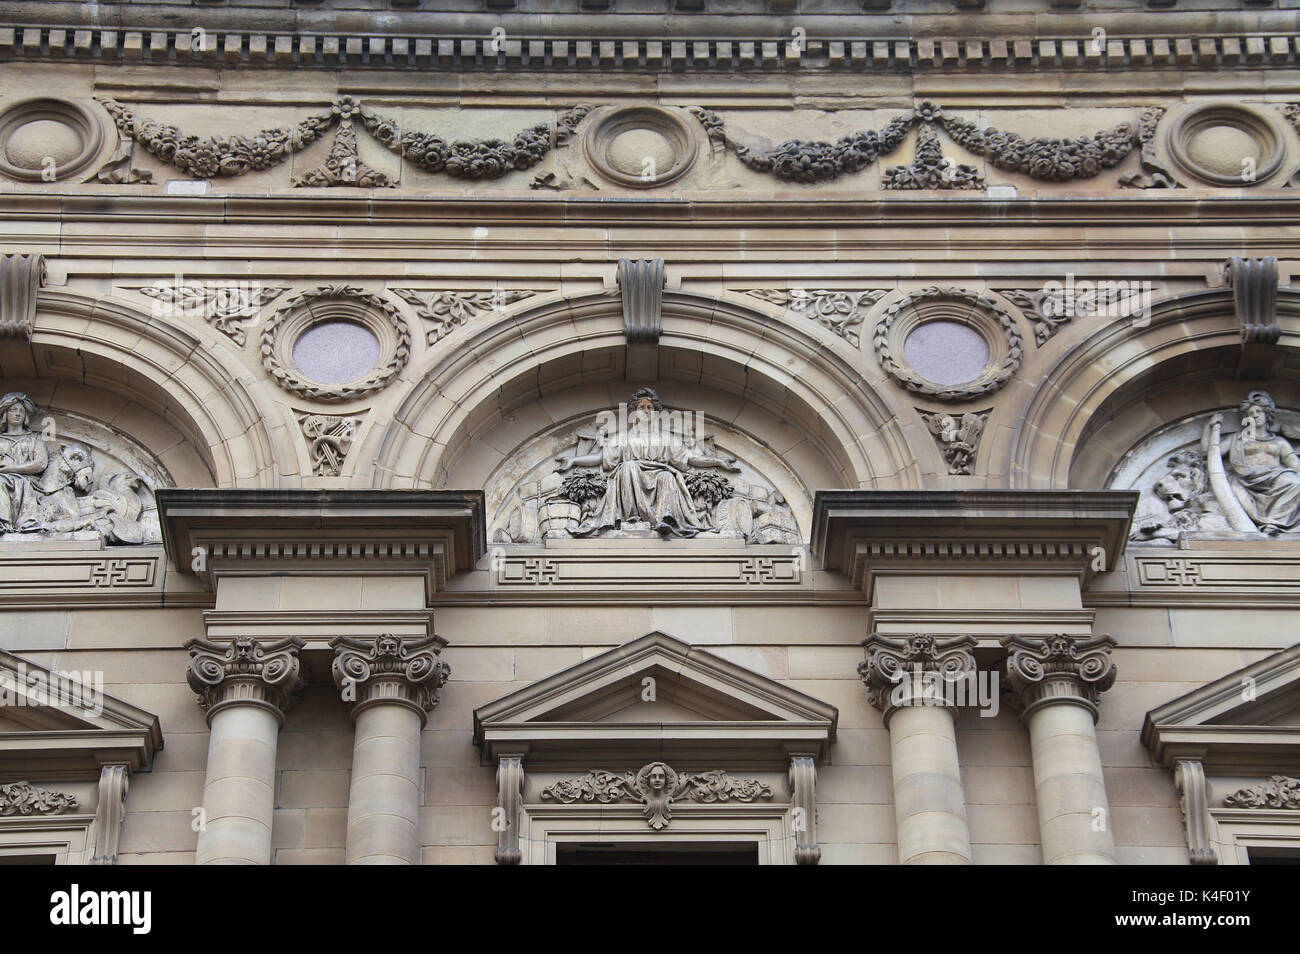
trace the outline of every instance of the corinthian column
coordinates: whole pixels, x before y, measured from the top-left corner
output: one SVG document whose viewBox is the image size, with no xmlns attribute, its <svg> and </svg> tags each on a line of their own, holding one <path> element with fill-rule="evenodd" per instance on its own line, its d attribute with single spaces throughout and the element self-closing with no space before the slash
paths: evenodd
<svg viewBox="0 0 1300 954">
<path fill-rule="evenodd" d="M 967 864 L 973 860 L 955 737 L 956 683 L 974 673 L 973 638 L 966 636 L 939 637 L 927 635 L 896 637 L 873 634 L 863 643 L 867 656 L 859 668 L 870 702 L 881 710 L 890 736 L 899 861 L 903 864 Z"/>
<path fill-rule="evenodd" d="M 187 676 L 188 683 L 198 694 L 200 707 L 206 711 L 210 734 L 202 810 L 196 853 L 196 864 L 269 864 L 271 859 L 271 831 L 274 801 L 274 779 L 278 733 L 284 721 L 284 713 L 307 684 L 297 655 L 304 641 L 296 637 L 267 641 L 241 637 L 224 643 L 195 638 L 186 644 L 191 656 Z"/>
<path fill-rule="evenodd" d="M 1061 635 L 1038 637 L 1016 636 L 1006 637 L 1008 682 L 1029 730 L 1044 864 L 1115 864 L 1115 848 L 1095 729 L 1099 693 L 1111 687 L 1117 675 L 1109 654 L 1116 643 L 1109 637 Z"/>
<path fill-rule="evenodd" d="M 429 713 L 439 702 L 439 692 L 451 669 L 437 657 L 445 641 L 438 637 L 408 638 L 386 635 L 368 639 L 338 637 L 329 644 L 336 652 L 332 673 L 345 701 L 351 703 L 355 734 L 347 828 L 345 861 L 349 864 L 418 864 L 419 857 L 418 823 L 420 734 Z"/>
</svg>

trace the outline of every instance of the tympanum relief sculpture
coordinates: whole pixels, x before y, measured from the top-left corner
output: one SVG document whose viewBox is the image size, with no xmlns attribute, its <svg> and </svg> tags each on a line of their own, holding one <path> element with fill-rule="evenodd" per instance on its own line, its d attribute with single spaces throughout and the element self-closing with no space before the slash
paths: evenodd
<svg viewBox="0 0 1300 954">
<path fill-rule="evenodd" d="M 1290 422 L 1267 391 L 1252 391 L 1234 412 L 1218 412 L 1201 416 L 1159 432 L 1128 453 L 1117 468 L 1111 486 L 1136 488 L 1143 492 L 1133 524 L 1132 540 L 1149 542 L 1175 542 L 1185 538 L 1267 537 L 1300 533 L 1300 457 L 1293 442 L 1300 438 L 1300 427 Z"/>
<path fill-rule="evenodd" d="M 654 391 L 645 387 L 634 394 L 629 403 L 533 444 L 520 461 L 512 461 L 506 472 L 520 475 L 508 492 L 490 503 L 496 513 L 491 535 L 494 542 L 535 543 L 545 540 L 598 537 L 739 538 L 746 542 L 798 544 L 801 536 L 786 496 L 751 465 L 716 445 L 714 434 L 705 433 L 702 414 L 666 409 Z"/>
<path fill-rule="evenodd" d="M 0 399 L 0 542 L 32 540 L 96 540 L 111 544 L 157 543 L 161 539 L 152 489 L 168 482 L 159 467 L 106 427 L 72 415 L 40 416 L 34 402 L 23 393 L 11 392 Z"/>
</svg>

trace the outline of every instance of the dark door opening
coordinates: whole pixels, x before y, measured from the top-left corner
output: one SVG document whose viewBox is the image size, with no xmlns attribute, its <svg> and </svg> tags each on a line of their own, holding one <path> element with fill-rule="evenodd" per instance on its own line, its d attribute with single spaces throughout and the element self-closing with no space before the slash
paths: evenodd
<svg viewBox="0 0 1300 954">
<path fill-rule="evenodd" d="M 588 843 L 571 842 L 557 844 L 556 859 L 557 865 L 758 865 L 758 846 L 757 842 L 732 842 L 710 843 L 700 842 L 628 843 Z"/>
</svg>

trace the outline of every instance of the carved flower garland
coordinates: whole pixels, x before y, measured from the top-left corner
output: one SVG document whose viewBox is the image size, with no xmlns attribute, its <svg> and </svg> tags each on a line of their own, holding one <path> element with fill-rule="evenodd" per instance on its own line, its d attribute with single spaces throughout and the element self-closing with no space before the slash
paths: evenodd
<svg viewBox="0 0 1300 954">
<path fill-rule="evenodd" d="M 331 284 L 304 291 L 290 298 L 267 322 L 262 332 L 260 350 L 263 365 L 279 386 L 295 394 L 321 401 L 341 401 L 360 397 L 382 389 L 406 367 L 410 354 L 410 333 L 395 305 L 356 286 Z M 344 385 L 324 384 L 310 380 L 286 360 L 298 335 L 314 324 L 327 319 L 347 320 L 365 325 L 381 342 L 381 356 L 388 355 L 383 363 L 358 380 Z"/>
<path fill-rule="evenodd" d="M 932 286 L 904 296 L 885 310 L 875 331 L 873 343 L 877 358 L 883 370 L 906 389 L 945 401 L 971 400 L 997 391 L 1007 383 L 1020 367 L 1023 350 L 1023 341 L 1017 325 L 1007 309 L 989 297 L 960 288 Z M 908 334 L 918 326 L 932 320 L 951 319 L 947 305 L 958 302 L 961 320 L 981 334 L 989 346 L 990 362 L 978 377 L 961 385 L 947 386 L 930 381 L 913 371 L 900 357 Z"/>
<path fill-rule="evenodd" d="M 236 176 L 273 167 L 320 139 L 337 122 L 345 138 L 338 148 L 343 152 L 350 150 L 346 136 L 352 136 L 351 151 L 355 152 L 355 133 L 349 131 L 355 118 L 384 146 L 425 170 L 473 180 L 492 179 L 536 165 L 557 142 L 565 142 L 591 107 L 577 106 L 563 114 L 556 125 L 540 124 L 524 130 L 508 141 L 498 139 L 449 142 L 429 133 L 401 132 L 399 122 L 381 116 L 345 95 L 326 112 L 306 118 L 293 127 L 264 130 L 251 136 L 201 137 L 182 133 L 177 127 L 137 118 L 129 107 L 112 100 L 101 100 L 124 139 L 137 141 L 150 153 L 196 180 Z M 365 186 L 388 185 L 385 177 L 373 173 L 367 181 L 345 183 Z M 304 184 L 335 184 L 330 182 L 313 181 Z"/>
<path fill-rule="evenodd" d="M 880 133 L 860 130 L 833 143 L 790 140 L 761 155 L 744 146 L 737 147 L 737 157 L 754 171 L 768 173 L 781 180 L 806 183 L 824 182 L 858 171 L 897 149 L 914 126 L 922 126 L 922 144 L 928 153 L 939 154 L 933 129 L 940 128 L 954 141 L 976 155 L 986 157 L 993 166 L 1051 182 L 1093 177 L 1122 161 L 1139 143 L 1137 124 L 1125 122 L 1092 135 L 1072 139 L 1030 138 L 996 129 L 980 130 L 976 124 L 947 113 L 939 105 L 926 101 L 889 122 Z M 886 172 L 886 189 L 941 188 L 983 188 L 973 170 L 956 183 L 929 168 L 935 165 L 930 156 L 921 168 L 897 167 Z"/>
</svg>

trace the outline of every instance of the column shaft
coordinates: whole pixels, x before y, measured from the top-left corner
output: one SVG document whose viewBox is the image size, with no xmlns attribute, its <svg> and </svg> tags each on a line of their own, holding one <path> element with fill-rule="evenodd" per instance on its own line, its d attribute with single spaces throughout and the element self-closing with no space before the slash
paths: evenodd
<svg viewBox="0 0 1300 954">
<path fill-rule="evenodd" d="M 1117 671 L 1110 657 L 1115 641 L 1108 636 L 1057 634 L 1049 636 L 1010 636 L 1002 641 L 1007 649 L 1007 680 L 1029 731 L 1040 824 L 1040 841 L 1044 864 L 1116 864 L 1116 858 L 1108 803 L 1095 730 L 1100 694 L 1114 684 Z"/>
<path fill-rule="evenodd" d="M 956 745 L 954 713 L 943 706 L 913 705 L 894 709 L 889 723 L 899 862 L 903 864 L 966 864 L 971 862 L 972 854 Z"/>
<path fill-rule="evenodd" d="M 1116 864 L 1114 841 L 1092 712 L 1085 706 L 1059 702 L 1039 707 L 1028 715 L 1028 719 L 1044 864 Z"/>
<path fill-rule="evenodd" d="M 211 720 L 206 779 L 203 796 L 203 827 L 199 830 L 196 854 L 196 864 L 269 864 L 271 860 L 271 833 L 274 802 L 274 778 L 279 725 L 275 714 L 264 706 L 229 704 L 215 712 Z"/>
<path fill-rule="evenodd" d="M 418 815 L 421 718 L 413 708 L 407 705 L 377 704 L 357 712 L 347 826 L 346 859 L 347 864 L 415 864 L 419 863 Z"/>
</svg>

